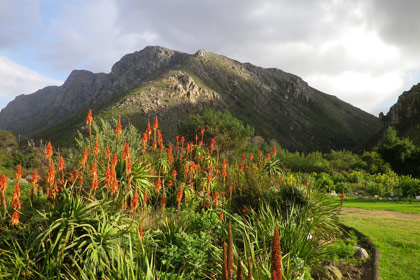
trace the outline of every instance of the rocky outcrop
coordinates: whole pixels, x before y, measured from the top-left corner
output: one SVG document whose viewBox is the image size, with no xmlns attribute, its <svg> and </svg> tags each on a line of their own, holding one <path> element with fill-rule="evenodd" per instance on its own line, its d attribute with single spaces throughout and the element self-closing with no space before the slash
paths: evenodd
<svg viewBox="0 0 420 280">
<path fill-rule="evenodd" d="M 418 145 L 420 145 L 420 83 L 411 88 L 409 91 L 405 91 L 402 95 L 400 95 L 397 102 L 390 108 L 389 112 L 385 116 L 382 112 L 379 116 L 380 121 L 379 132 L 379 138 L 381 138 L 384 132 L 388 127 L 392 127 L 397 130 L 399 137 L 408 137 L 412 140 Z"/>
</svg>

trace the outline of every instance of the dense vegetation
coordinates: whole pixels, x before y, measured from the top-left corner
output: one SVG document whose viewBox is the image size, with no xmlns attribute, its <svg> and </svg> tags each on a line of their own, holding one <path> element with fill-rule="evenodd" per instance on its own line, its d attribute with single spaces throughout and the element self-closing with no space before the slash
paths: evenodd
<svg viewBox="0 0 420 280">
<path fill-rule="evenodd" d="M 315 153 L 307 154 L 291 153 L 278 147 L 271 148 L 267 143 L 248 141 L 254 130 L 235 120 L 230 114 L 208 111 L 200 117 L 192 115 L 193 123 L 187 138 L 179 137 L 164 144 L 157 117 L 142 135 L 133 125 L 122 129 L 120 121 L 93 120 L 90 113 L 87 118 L 86 135 L 79 134 L 76 148 L 59 151 L 49 144 L 40 148 L 30 146 L 22 157 L 33 159 L 36 172 L 28 165 L 13 165 L 16 171 L 14 179 L 4 175 L 0 181 L 0 191 L 3 208 L 0 212 L 0 275 L 17 279 L 225 279 L 245 277 L 254 279 L 302 279 L 323 278 L 328 274 L 326 264 L 336 261 L 338 255 L 346 258 L 354 254 L 342 241 L 334 245 L 336 239 L 342 237 L 338 223 L 339 209 L 326 193 L 334 190 L 359 191 L 381 195 L 392 194 L 407 198 L 418 194 L 418 180 L 407 175 L 397 175 L 376 151 L 358 155 L 343 151 L 333 151 L 329 154 Z"/>
</svg>

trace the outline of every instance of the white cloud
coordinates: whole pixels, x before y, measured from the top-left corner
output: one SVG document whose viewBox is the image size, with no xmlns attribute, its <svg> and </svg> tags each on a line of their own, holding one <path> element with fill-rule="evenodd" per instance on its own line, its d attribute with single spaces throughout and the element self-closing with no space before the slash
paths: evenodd
<svg viewBox="0 0 420 280">
<path fill-rule="evenodd" d="M 51 0 L 35 0 L 29 4 L 22 0 L 0 0 L 0 9 L 5 2 L 10 13 L 0 12 L 0 47 L 18 45 L 36 37 L 36 43 L 32 45 L 33 56 L 51 70 L 67 74 L 74 69 L 85 69 L 97 72 L 108 72 L 113 64 L 125 54 L 141 49 L 148 45 L 158 45 L 190 53 L 203 48 L 238 60 L 265 67 L 274 67 L 298 75 L 320 90 L 333 95 L 375 114 L 380 110 L 387 110 L 386 106 L 412 84 L 420 80 L 420 56 L 417 51 L 420 44 L 420 25 L 416 24 L 418 20 L 419 1 L 413 0 L 366 0 L 302 0 L 298 1 L 276 0 L 255 1 L 251 0 L 212 1 L 180 0 L 175 1 L 103 0 L 82 1 L 74 0 L 59 4 Z M 51 9 L 48 20 L 44 18 L 41 25 L 39 9 Z M 29 26 L 43 29 L 35 31 L 43 36 L 37 38 Z M 26 51 L 20 47 L 16 51 Z M 21 23 L 22 18 L 28 19 Z"/>
<path fill-rule="evenodd" d="M 63 83 L 61 82 L 44 76 L 23 66 L 19 65 L 5 57 L 0 56 L 0 108 L 5 107 L 6 103 L 12 100 L 16 96 L 22 94 L 27 94 L 35 92 L 37 90 L 50 85 L 59 85 Z"/>
</svg>

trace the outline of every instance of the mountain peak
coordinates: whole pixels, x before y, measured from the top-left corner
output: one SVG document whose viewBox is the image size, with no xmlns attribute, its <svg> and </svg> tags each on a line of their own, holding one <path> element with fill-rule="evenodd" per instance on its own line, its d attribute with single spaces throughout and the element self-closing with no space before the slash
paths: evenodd
<svg viewBox="0 0 420 280">
<path fill-rule="evenodd" d="M 158 46 L 148 46 L 141 50 L 124 56 L 113 66 L 109 74 L 75 70 L 70 74 L 63 86 L 45 88 L 34 93 L 17 99 L 0 112 L 0 129 L 10 129 L 15 135 L 20 134 L 25 137 L 31 136 L 35 133 L 50 128 L 50 132 L 46 132 L 40 137 L 52 140 L 58 136 L 71 139 L 70 133 L 76 129 L 84 130 L 84 118 L 80 117 L 90 108 L 95 110 L 97 117 L 120 116 L 141 128 L 148 119 L 158 114 L 162 124 L 176 135 L 180 122 L 188 122 L 188 113 L 201 109 L 205 106 L 231 111 L 234 116 L 255 128 L 258 134 L 268 139 L 276 139 L 285 149 L 307 151 L 337 149 L 350 149 L 367 140 L 376 130 L 378 122 L 376 118 L 334 97 L 315 90 L 298 76 L 276 69 L 267 69 L 247 63 L 241 63 L 224 56 L 201 50 L 192 55 Z"/>
</svg>

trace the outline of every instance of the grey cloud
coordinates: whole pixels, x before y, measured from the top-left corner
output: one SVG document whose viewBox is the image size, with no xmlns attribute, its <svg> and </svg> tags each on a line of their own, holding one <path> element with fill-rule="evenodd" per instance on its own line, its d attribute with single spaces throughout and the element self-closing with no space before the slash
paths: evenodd
<svg viewBox="0 0 420 280">
<path fill-rule="evenodd" d="M 23 44 L 28 44 L 35 39 L 33 32 L 36 27 L 40 25 L 39 10 L 39 4 L 37 0 L 32 1 L 10 0 L 0 0 L 0 50 L 6 48 L 16 48 Z"/>
<path fill-rule="evenodd" d="M 420 47 L 420 26 L 419 21 L 420 1 L 414 0 L 401 0 L 397 1 L 393 0 L 371 0 L 364 3 L 363 8 L 366 14 L 366 19 L 372 29 L 377 30 L 383 39 L 388 43 L 399 46 L 410 52 L 412 54 L 417 54 Z"/>
</svg>

